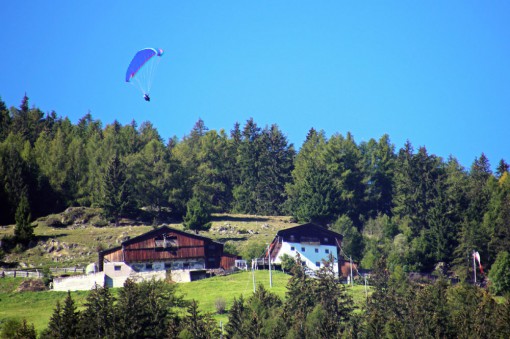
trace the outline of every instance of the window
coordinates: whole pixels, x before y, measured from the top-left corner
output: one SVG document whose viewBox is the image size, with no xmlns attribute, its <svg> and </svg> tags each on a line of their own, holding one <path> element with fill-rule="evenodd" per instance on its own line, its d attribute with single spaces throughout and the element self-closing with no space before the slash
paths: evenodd
<svg viewBox="0 0 510 339">
<path fill-rule="evenodd" d="M 325 253 L 328 254 L 330 253 L 329 249 L 325 249 Z"/>
<path fill-rule="evenodd" d="M 318 262 L 315 263 L 317 267 L 320 267 L 320 262 L 316 261 Z"/>
<path fill-rule="evenodd" d="M 301 247 L 301 251 L 304 252 L 305 252 L 305 248 L 303 247 Z"/>
<path fill-rule="evenodd" d="M 317 248 L 315 248 L 315 253 L 319 253 L 319 249 Z"/>
<path fill-rule="evenodd" d="M 121 271 L 121 266 L 119 265 L 115 265 L 114 268 L 115 271 Z"/>
<path fill-rule="evenodd" d="M 295 247 L 293 246 L 291 246 L 291 251 L 295 251 Z"/>
<path fill-rule="evenodd" d="M 326 236 L 324 239 L 325 242 L 328 242 L 328 238 Z"/>
</svg>

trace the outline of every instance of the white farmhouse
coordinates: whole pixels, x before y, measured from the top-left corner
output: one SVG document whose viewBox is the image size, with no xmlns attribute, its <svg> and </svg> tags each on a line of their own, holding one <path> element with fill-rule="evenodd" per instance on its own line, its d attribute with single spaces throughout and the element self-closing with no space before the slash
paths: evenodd
<svg viewBox="0 0 510 339">
<path fill-rule="evenodd" d="M 282 256 L 286 254 L 292 257 L 296 257 L 299 253 L 303 264 L 313 271 L 317 271 L 323 264 L 322 260 L 328 260 L 331 253 L 335 260 L 334 270 L 336 275 L 340 272 L 339 268 L 343 263 L 340 252 L 343 237 L 342 235 L 315 224 L 309 223 L 278 231 L 278 232 L 265 254 L 265 260 L 268 260 L 268 253 L 270 253 L 271 264 L 280 265 Z M 340 258 L 340 263 L 337 259 Z"/>
</svg>

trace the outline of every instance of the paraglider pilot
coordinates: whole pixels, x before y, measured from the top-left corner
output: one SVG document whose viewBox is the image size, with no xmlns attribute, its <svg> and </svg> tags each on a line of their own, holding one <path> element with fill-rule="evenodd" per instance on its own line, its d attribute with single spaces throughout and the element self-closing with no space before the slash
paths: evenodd
<svg viewBox="0 0 510 339">
<path fill-rule="evenodd" d="M 149 102 L 150 102 L 150 98 L 148 94 L 144 94 L 144 99 Z"/>
</svg>

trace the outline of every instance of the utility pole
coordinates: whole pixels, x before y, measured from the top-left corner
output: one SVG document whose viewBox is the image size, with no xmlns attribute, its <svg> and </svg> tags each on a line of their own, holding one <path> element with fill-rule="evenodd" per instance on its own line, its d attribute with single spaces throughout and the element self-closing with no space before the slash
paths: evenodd
<svg viewBox="0 0 510 339">
<path fill-rule="evenodd" d="M 255 269 L 254 262 L 255 259 L 252 259 L 252 268 L 253 284 L 253 291 L 255 294 L 256 290 L 255 273 Z"/>
<path fill-rule="evenodd" d="M 352 257 L 350 257 L 350 274 L 351 286 L 353 286 L 353 273 L 352 268 L 353 264 L 352 261 Z"/>
<path fill-rule="evenodd" d="M 476 274 L 476 265 L 475 252 L 474 250 L 472 254 L 473 260 L 473 269 L 474 281 L 475 285 L 477 283 Z"/>
<path fill-rule="evenodd" d="M 367 284 L 366 273 L 364 275 L 365 289 L 366 299 L 368 303 L 368 299 Z"/>
<path fill-rule="evenodd" d="M 272 284 L 272 277 L 271 262 L 270 245 L 268 245 L 268 252 L 269 268 L 269 277 L 270 287 L 271 289 L 273 285 Z"/>
</svg>

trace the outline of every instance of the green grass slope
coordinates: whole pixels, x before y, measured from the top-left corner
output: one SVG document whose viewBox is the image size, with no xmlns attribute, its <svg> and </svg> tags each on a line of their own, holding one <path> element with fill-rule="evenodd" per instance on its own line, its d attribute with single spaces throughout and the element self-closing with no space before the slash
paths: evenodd
<svg viewBox="0 0 510 339">
<path fill-rule="evenodd" d="M 9 319 L 21 320 L 25 318 L 29 323 L 33 323 L 38 333 L 46 327 L 55 307 L 57 300 L 63 302 L 66 296 L 66 292 L 54 292 L 50 291 L 40 292 L 15 292 L 21 282 L 22 278 L 2 278 L 0 282 L 0 322 Z M 201 311 L 213 313 L 216 320 L 226 325 L 228 314 L 216 314 L 215 301 L 220 298 L 225 299 L 227 312 L 232 305 L 234 298 L 238 298 L 242 295 L 246 300 L 253 292 L 253 275 L 251 271 L 243 271 L 227 276 L 220 276 L 188 283 L 178 284 L 177 294 L 183 296 L 185 300 L 197 300 Z M 255 285 L 261 284 L 268 290 L 276 294 L 283 299 L 285 298 L 286 286 L 290 276 L 278 271 L 273 271 L 273 288 L 269 284 L 269 271 L 265 270 L 255 271 Z M 354 288 L 348 287 L 348 291 L 353 296 L 355 304 L 359 306 L 365 302 L 365 294 L 363 286 L 354 286 Z M 78 308 L 83 305 L 88 294 L 88 291 L 78 291 L 71 294 Z M 116 295 L 117 289 L 112 292 Z"/>
</svg>

